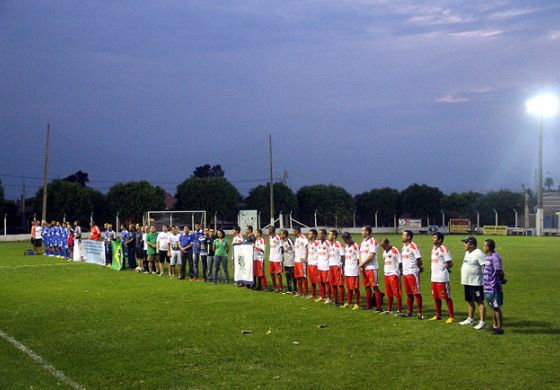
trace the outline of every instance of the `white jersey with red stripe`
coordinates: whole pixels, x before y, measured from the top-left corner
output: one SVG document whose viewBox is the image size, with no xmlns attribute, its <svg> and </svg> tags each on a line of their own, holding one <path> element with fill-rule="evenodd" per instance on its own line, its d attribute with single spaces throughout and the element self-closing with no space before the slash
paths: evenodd
<svg viewBox="0 0 560 390">
<path fill-rule="evenodd" d="M 341 267 L 342 265 L 342 256 L 344 256 L 344 249 L 341 243 L 337 241 L 333 241 L 331 245 L 329 252 L 329 266 L 336 266 Z"/>
<path fill-rule="evenodd" d="M 419 267 L 417 261 L 421 256 L 418 246 L 413 242 L 407 243 L 409 244 L 404 243 L 402 247 L 402 252 L 401 252 L 403 268 L 403 275 L 415 274 L 419 274 Z"/>
<path fill-rule="evenodd" d="M 369 270 L 378 270 L 378 262 L 377 258 L 378 248 L 378 242 L 373 237 L 369 237 L 369 238 L 362 240 L 360 247 L 360 261 L 365 262 L 370 255 L 373 254 L 373 259 L 368 264 L 364 266 L 364 269 Z"/>
<path fill-rule="evenodd" d="M 357 244 L 353 243 L 352 245 L 347 245 L 345 248 L 345 253 L 344 276 L 359 276 L 359 270 L 358 266 L 359 260 L 360 250 Z"/>
<path fill-rule="evenodd" d="M 269 261 L 272 262 L 282 262 L 282 244 L 280 236 L 276 234 L 277 235 L 271 236 L 269 236 L 269 244 L 270 248 Z"/>
<path fill-rule="evenodd" d="M 232 244 L 239 244 L 243 243 L 244 240 L 242 235 L 239 233 L 235 235 L 234 235 L 232 239 Z"/>
<path fill-rule="evenodd" d="M 328 240 L 322 241 L 319 240 L 317 246 L 317 261 L 318 269 L 322 271 L 329 271 L 329 259 L 331 243 Z"/>
<path fill-rule="evenodd" d="M 255 241 L 254 258 L 256 260 L 260 260 L 258 261 L 264 262 L 265 253 L 266 249 L 266 243 L 263 237 Z M 262 252 L 258 250 L 257 249 L 257 248 L 262 250 Z"/>
<path fill-rule="evenodd" d="M 306 237 L 302 234 L 300 234 L 296 239 L 294 244 L 295 248 L 295 262 L 302 263 L 300 262 L 305 262 L 305 259 L 308 251 L 307 248 L 309 243 Z"/>
<path fill-rule="evenodd" d="M 447 263 L 453 260 L 448 249 L 445 245 L 440 245 L 439 247 L 433 246 L 431 254 L 431 282 L 449 282 L 449 272 L 447 268 Z"/>
<path fill-rule="evenodd" d="M 402 260 L 401 255 L 399 251 L 396 247 L 392 247 L 388 250 L 383 250 L 384 268 L 384 275 L 387 276 L 393 275 L 400 276 L 399 264 L 402 264 Z"/>
<path fill-rule="evenodd" d="M 318 264 L 318 246 L 319 242 L 320 241 L 316 240 L 314 241 L 308 245 L 307 250 L 307 256 L 308 264 L 310 265 L 317 266 Z"/>
</svg>

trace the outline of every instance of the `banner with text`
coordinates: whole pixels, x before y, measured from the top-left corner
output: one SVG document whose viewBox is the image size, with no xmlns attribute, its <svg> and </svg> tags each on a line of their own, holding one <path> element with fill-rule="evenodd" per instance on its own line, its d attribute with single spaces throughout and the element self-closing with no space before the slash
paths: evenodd
<svg viewBox="0 0 560 390">
<path fill-rule="evenodd" d="M 105 265 L 105 249 L 103 241 L 87 240 L 82 240 L 81 243 L 82 243 L 81 247 L 82 251 L 81 256 L 85 262 L 102 265 Z"/>
<path fill-rule="evenodd" d="M 253 246 L 246 244 L 241 244 L 233 247 L 234 280 L 236 282 L 253 283 Z"/>
<path fill-rule="evenodd" d="M 507 235 L 507 226 L 493 225 L 485 225 L 483 228 L 483 234 L 486 235 L 503 235 L 503 236 Z"/>
<path fill-rule="evenodd" d="M 449 232 L 452 233 L 458 233 L 465 234 L 470 232 L 470 220 L 468 219 L 449 219 Z"/>
<path fill-rule="evenodd" d="M 398 220 L 399 226 L 399 232 L 402 232 L 406 230 L 409 230 L 413 232 L 417 233 L 421 230 L 422 226 L 422 220 L 420 219 L 401 218 Z"/>
</svg>

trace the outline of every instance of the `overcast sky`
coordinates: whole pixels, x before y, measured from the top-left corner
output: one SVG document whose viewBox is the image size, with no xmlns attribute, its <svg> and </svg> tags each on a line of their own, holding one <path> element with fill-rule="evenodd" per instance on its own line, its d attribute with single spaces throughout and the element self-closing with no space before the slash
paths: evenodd
<svg viewBox="0 0 560 390">
<path fill-rule="evenodd" d="M 560 93 L 560 3 L 556 1 L 400 1 L 396 0 L 252 1 L 137 1 L 48 1 L 0 0 L 0 176 L 9 199 L 19 196 L 23 179 L 5 175 L 42 177 L 46 123 L 52 123 L 50 178 L 64 177 L 80 169 L 90 173 L 91 186 L 105 192 L 114 182 L 146 179 L 175 194 L 176 185 L 190 175 L 195 167 L 206 163 L 223 165 L 227 176 L 243 194 L 267 178 L 268 132 L 273 134 L 275 177 L 288 170 L 288 185 L 295 190 L 306 184 L 331 183 L 344 187 L 353 194 L 384 186 L 402 189 L 414 182 L 437 186 L 447 193 L 468 190 L 483 191 L 504 188 L 521 191 L 521 185 L 535 186 L 537 119 L 525 113 L 525 100 L 542 91 Z M 560 116 L 545 121 L 544 171 L 560 178 Z M 28 177 L 28 192 L 35 192 L 42 181 Z"/>
</svg>

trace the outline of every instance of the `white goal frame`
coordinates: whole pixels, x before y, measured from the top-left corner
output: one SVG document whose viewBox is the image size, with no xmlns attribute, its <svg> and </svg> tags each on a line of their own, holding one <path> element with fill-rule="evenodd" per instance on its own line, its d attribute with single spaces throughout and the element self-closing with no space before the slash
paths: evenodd
<svg viewBox="0 0 560 390">
<path fill-rule="evenodd" d="M 202 226 L 206 226 L 207 218 L 207 214 L 205 210 L 178 210 L 174 211 L 166 210 L 160 211 L 154 210 L 146 211 L 144 224 L 151 225 L 151 215 L 156 214 L 162 215 L 169 214 L 169 227 L 173 227 L 173 214 L 186 214 L 190 213 L 192 215 L 190 228 L 194 230 L 194 224 L 199 222 Z M 195 213 L 201 214 L 202 218 L 199 220 L 195 220 Z"/>
</svg>

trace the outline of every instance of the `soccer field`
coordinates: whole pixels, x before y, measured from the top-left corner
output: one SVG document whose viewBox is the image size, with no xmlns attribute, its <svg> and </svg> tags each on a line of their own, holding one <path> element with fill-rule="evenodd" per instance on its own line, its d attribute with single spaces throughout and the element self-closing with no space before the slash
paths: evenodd
<svg viewBox="0 0 560 390">
<path fill-rule="evenodd" d="M 335 388 L 339 389 L 402 388 L 558 388 L 560 384 L 559 362 L 560 322 L 554 301 L 560 281 L 559 240 L 555 238 L 517 237 L 495 237 L 509 284 L 504 286 L 504 336 L 495 336 L 489 331 L 476 331 L 469 327 L 375 314 L 371 311 L 353 311 L 276 293 L 252 291 L 231 286 L 207 284 L 129 272 L 119 272 L 95 265 L 69 262 L 40 256 L 23 256 L 26 243 L 0 243 L 0 330 L 23 344 L 64 374 L 85 388 Z M 25 354 L 0 338 L 0 389 L 68 387 Z M 464 252 L 460 236 L 447 236 L 445 241 L 455 260 L 451 283 L 457 319 L 463 320 L 466 310 L 459 274 Z M 415 236 L 427 266 L 422 281 L 426 319 L 435 312 L 430 292 L 429 252 L 431 245 L 430 236 Z M 394 244 L 400 248 L 400 236 L 389 235 Z M 244 329 L 252 330 L 251 334 L 241 334 Z M 492 322 L 490 309 L 486 320 Z"/>
</svg>

